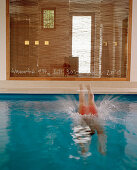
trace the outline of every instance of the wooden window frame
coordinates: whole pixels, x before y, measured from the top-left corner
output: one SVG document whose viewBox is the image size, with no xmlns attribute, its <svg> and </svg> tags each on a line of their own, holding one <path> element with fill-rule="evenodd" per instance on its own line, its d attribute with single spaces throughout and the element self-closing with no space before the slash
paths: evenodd
<svg viewBox="0 0 137 170">
<path fill-rule="evenodd" d="M 6 79 L 9 80 L 35 80 L 54 81 L 130 81 L 130 74 L 131 56 L 131 44 L 132 26 L 132 8 L 133 0 L 129 0 L 129 17 L 128 38 L 128 59 L 127 74 L 127 78 L 89 78 L 69 77 L 11 77 L 10 74 L 10 23 L 9 6 L 9 0 L 6 0 Z M 43 30 L 47 30 L 49 29 L 45 29 Z M 44 8 L 47 9 L 49 8 Z M 51 28 L 50 30 L 52 30 Z M 56 15 L 56 12 L 55 13 Z"/>
<path fill-rule="evenodd" d="M 56 8 L 42 8 L 41 13 L 41 26 L 42 30 L 46 30 L 44 31 L 51 30 L 55 30 L 56 28 Z M 54 28 L 43 28 L 43 11 L 46 10 L 54 10 Z"/>
</svg>

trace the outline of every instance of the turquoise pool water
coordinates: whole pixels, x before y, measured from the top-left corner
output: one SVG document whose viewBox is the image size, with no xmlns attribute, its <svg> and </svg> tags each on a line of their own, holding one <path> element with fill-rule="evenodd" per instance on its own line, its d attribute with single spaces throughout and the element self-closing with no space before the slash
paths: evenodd
<svg viewBox="0 0 137 170">
<path fill-rule="evenodd" d="M 99 110 L 101 127 L 102 125 L 106 137 L 105 146 L 105 155 L 98 151 L 98 138 L 97 133 L 92 136 L 87 135 L 87 141 L 89 140 L 86 153 L 82 155 L 81 149 L 81 145 L 74 139 L 76 126 L 78 127 L 80 119 L 77 112 L 78 108 L 78 95 L 16 95 L 0 94 L 0 170 L 71 170 L 87 170 L 91 169 L 100 170 L 98 169 L 106 170 L 111 168 L 111 170 L 117 170 L 137 169 L 137 95 L 95 95 L 95 100 Z"/>
</svg>

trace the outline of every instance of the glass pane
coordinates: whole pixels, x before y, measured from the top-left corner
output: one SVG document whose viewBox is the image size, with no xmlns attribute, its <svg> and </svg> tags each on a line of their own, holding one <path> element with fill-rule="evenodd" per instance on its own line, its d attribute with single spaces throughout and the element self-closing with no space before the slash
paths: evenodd
<svg viewBox="0 0 137 170">
<path fill-rule="evenodd" d="M 54 10 L 45 10 L 47 9 L 43 10 L 43 28 L 54 28 Z"/>
<path fill-rule="evenodd" d="M 72 56 L 75 57 L 79 57 L 79 73 L 90 73 L 91 55 L 91 21 L 91 16 L 73 16 L 72 31 Z"/>
<path fill-rule="evenodd" d="M 128 56 L 128 40 L 129 32 L 128 34 L 129 22 L 129 0 L 69 0 L 48 1 L 40 0 L 30 0 L 26 1 L 22 0 L 10 0 L 10 76 L 13 77 L 68 77 L 98 78 L 127 78 Z"/>
</svg>

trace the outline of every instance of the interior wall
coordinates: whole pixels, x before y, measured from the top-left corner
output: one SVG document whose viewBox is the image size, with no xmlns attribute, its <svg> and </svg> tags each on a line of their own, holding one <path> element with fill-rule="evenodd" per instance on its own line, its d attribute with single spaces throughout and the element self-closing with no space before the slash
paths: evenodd
<svg viewBox="0 0 137 170">
<path fill-rule="evenodd" d="M 129 12 L 129 0 L 112 0 L 95 1 L 91 0 L 82 1 L 76 0 L 61 0 L 57 1 L 53 0 L 48 1 L 42 0 L 10 0 L 10 70 L 10 77 L 72 77 L 105 78 L 126 78 L 127 67 L 126 69 L 127 61 L 125 59 L 125 65 L 121 63 L 123 49 L 125 52 L 125 58 L 127 58 L 127 43 L 122 42 L 122 23 L 123 19 L 128 18 Z M 42 22 L 42 9 L 46 8 L 56 8 L 55 29 L 43 29 Z M 65 62 L 65 58 L 73 60 L 77 57 L 78 58 L 77 63 L 79 66 L 79 71 L 76 75 L 71 72 L 77 70 L 76 66 L 72 71 L 70 62 Z M 79 16 L 76 23 L 74 25 L 73 20 L 75 15 L 81 16 L 88 15 L 92 18 L 88 24 L 88 21 L 84 19 L 81 24 Z M 113 48 L 114 44 L 113 38 L 115 35 L 117 44 L 115 51 Z M 38 47 L 33 43 L 38 40 L 40 43 Z M 43 41 L 49 41 L 49 45 L 45 46 Z M 29 45 L 24 44 L 25 40 L 29 40 Z M 123 35 L 124 38 L 128 36 L 126 31 Z M 102 67 L 101 74 L 99 74 L 99 68 Z M 122 67 L 124 73 L 122 76 L 121 73 Z M 66 67 L 68 67 L 68 75 L 66 72 Z M 116 58 L 112 57 L 116 52 Z M 74 29 L 77 24 L 77 31 Z M 72 47 L 72 58 L 71 55 L 71 45 Z M 105 41 L 108 45 L 103 45 Z M 94 67 L 94 72 L 90 70 Z M 72 37 L 72 45 L 70 40 Z M 113 65 L 115 66 L 115 70 L 113 69 Z M 81 25 L 83 25 L 82 29 L 80 25 Z"/>
<path fill-rule="evenodd" d="M 6 80 L 6 2 L 5 0 L 1 0 L 0 9 L 0 80 Z M 137 61 L 137 54 L 136 50 L 137 38 L 137 31 L 136 33 L 137 27 L 137 1 L 135 0 L 133 0 L 133 11 L 132 18 L 133 22 L 132 25 L 132 47 L 131 56 L 132 54 L 131 61 L 131 74 L 130 72 L 131 78 L 131 82 L 137 82 L 137 69 L 136 65 Z"/>
<path fill-rule="evenodd" d="M 0 0 L 0 80 L 6 80 L 6 0 Z"/>
<path fill-rule="evenodd" d="M 52 76 L 52 74 L 55 74 L 55 69 L 62 68 L 64 63 L 65 63 L 64 58 L 65 57 L 69 58 L 70 54 L 70 47 L 68 26 L 69 26 L 69 0 L 63 0 L 57 1 L 53 0 L 47 1 L 43 0 L 35 1 L 33 0 L 33 4 L 30 0 L 25 4 L 21 3 L 18 6 L 18 3 L 10 3 L 10 32 L 11 39 L 10 41 L 11 45 L 10 52 L 11 60 L 10 58 L 11 77 L 37 77 Z M 55 8 L 55 25 L 56 29 L 46 30 L 42 28 L 42 18 L 41 16 L 42 10 L 47 8 Z M 25 40 L 29 40 L 29 46 L 24 45 Z M 39 40 L 39 46 L 35 46 L 34 42 Z M 49 45 L 45 46 L 44 44 L 45 40 L 49 42 Z"/>
<path fill-rule="evenodd" d="M 131 60 L 131 71 L 130 75 L 131 77 L 130 81 L 133 82 L 137 82 L 137 30 L 136 32 L 137 28 L 137 0 L 133 0 L 132 16 L 132 37 L 131 52 L 131 57 L 132 55 Z"/>
</svg>

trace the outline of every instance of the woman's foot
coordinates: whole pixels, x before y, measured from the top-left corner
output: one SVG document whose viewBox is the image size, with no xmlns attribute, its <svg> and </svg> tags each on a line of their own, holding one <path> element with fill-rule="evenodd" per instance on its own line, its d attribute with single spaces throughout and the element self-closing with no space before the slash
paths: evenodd
<svg viewBox="0 0 137 170">
<path fill-rule="evenodd" d="M 91 84 L 89 84 L 86 86 L 88 91 L 92 94 L 93 94 L 92 87 L 91 89 Z"/>
<path fill-rule="evenodd" d="M 88 84 L 87 87 L 89 99 L 89 104 L 94 101 L 94 95 L 90 84 Z"/>
<path fill-rule="evenodd" d="M 83 90 L 83 84 L 80 84 L 80 90 Z"/>
</svg>

